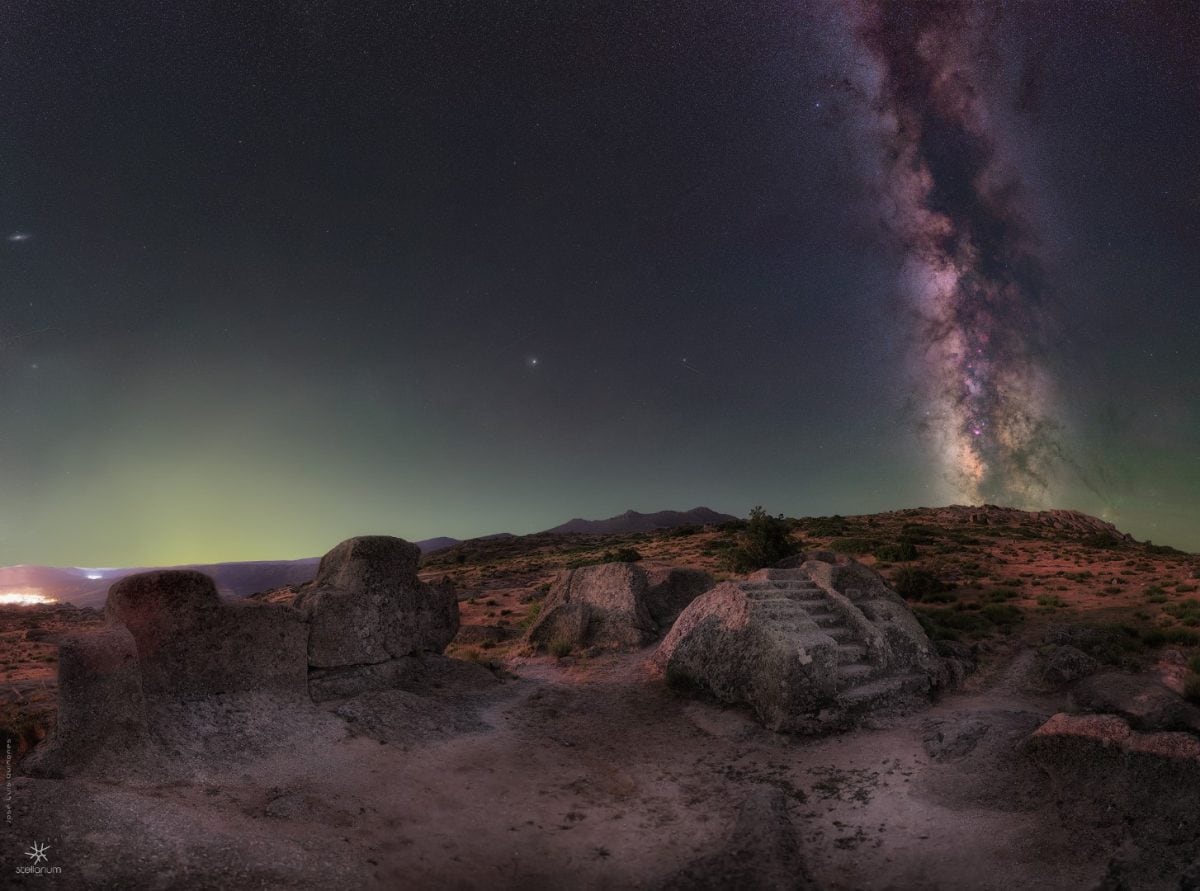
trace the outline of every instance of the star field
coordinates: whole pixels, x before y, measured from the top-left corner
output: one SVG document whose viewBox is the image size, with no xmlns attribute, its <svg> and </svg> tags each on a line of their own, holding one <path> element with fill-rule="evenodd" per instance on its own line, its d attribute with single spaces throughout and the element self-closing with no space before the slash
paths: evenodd
<svg viewBox="0 0 1200 891">
<path fill-rule="evenodd" d="M 1179 3 L 863 3 L 393 3 L 105 4 L 73 11 L 20 2 L 8 11 L 0 65 L 0 407 L 0 563 L 118 565 L 311 556 L 352 533 L 383 532 L 415 538 L 537 531 L 572 517 L 706 505 L 742 515 L 755 503 L 793 515 L 848 514 L 972 499 L 1086 510 L 1156 542 L 1200 551 L 1200 379 L 1193 354 L 1200 339 L 1200 103 L 1194 71 L 1200 11 Z"/>
</svg>

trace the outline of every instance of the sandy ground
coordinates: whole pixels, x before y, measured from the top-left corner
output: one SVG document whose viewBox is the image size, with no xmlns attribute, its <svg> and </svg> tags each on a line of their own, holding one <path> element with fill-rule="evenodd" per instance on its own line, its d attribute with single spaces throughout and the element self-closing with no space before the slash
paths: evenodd
<svg viewBox="0 0 1200 891">
<path fill-rule="evenodd" d="M 516 664 L 517 679 L 454 703 L 482 720 L 476 730 L 449 735 L 397 724 L 386 743 L 364 736 L 250 763 L 220 765 L 184 781 L 107 784 L 99 781 L 12 779 L 13 813 L 3 844 L 3 880 L 43 887 L 212 888 L 654 888 L 694 859 L 719 848 L 748 792 L 763 784 L 784 790 L 811 873 L 827 889 L 1094 888 L 1104 875 L 1109 854 L 1075 840 L 1062 828 L 1037 772 L 1013 753 L 1014 744 L 1057 708 L 1057 701 L 1021 691 L 1028 650 L 924 712 L 856 733 L 816 740 L 783 737 L 763 730 L 742 711 L 675 696 L 645 670 L 646 651 L 563 664 L 544 657 Z M 59 874 L 14 875 L 34 840 L 50 844 L 48 865 L 62 868 Z"/>
</svg>

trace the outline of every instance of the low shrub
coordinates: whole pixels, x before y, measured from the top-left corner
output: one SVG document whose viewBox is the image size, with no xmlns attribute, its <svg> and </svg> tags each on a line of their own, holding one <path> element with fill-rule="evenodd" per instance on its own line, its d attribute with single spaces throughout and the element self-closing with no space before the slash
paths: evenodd
<svg viewBox="0 0 1200 891">
<path fill-rule="evenodd" d="M 542 606 L 542 601 L 536 601 L 531 604 L 530 609 L 524 618 L 520 621 L 519 626 L 523 629 L 527 629 L 536 621 L 540 614 Z"/>
<path fill-rule="evenodd" d="M 782 515 L 771 516 L 760 506 L 756 506 L 751 512 L 743 530 L 738 537 L 736 546 L 729 550 L 724 561 L 727 568 L 738 573 L 745 573 L 772 565 L 795 553 L 800 548 L 790 535 L 790 525 Z"/>
<path fill-rule="evenodd" d="M 1141 639 L 1145 647 L 1153 649 L 1169 644 L 1184 646 L 1194 646 L 1200 643 L 1200 634 L 1185 628 L 1152 628 L 1142 633 Z"/>
<path fill-rule="evenodd" d="M 891 544 L 886 544 L 874 550 L 874 555 L 878 561 L 897 562 L 905 562 L 917 559 L 918 553 L 916 546 L 910 541 L 901 540 Z"/>
<path fill-rule="evenodd" d="M 1185 600 L 1164 606 L 1163 610 L 1183 624 L 1193 626 L 1200 624 L 1200 601 L 1195 598 L 1189 598 Z"/>
<path fill-rule="evenodd" d="M 632 547 L 623 547 L 619 549 L 611 551 L 606 551 L 604 555 L 604 562 L 637 562 L 643 559 L 639 551 Z"/>
<path fill-rule="evenodd" d="M 1023 621 L 1023 615 L 1020 609 L 1012 604 L 991 603 L 986 605 L 981 609 L 982 616 L 994 624 L 1001 626 L 1010 626 Z"/>
<path fill-rule="evenodd" d="M 915 567 L 904 567 L 897 572 L 893 580 L 894 586 L 899 594 L 906 599 L 919 601 L 932 600 L 934 596 L 945 592 L 947 587 L 936 574 L 927 569 Z"/>
<path fill-rule="evenodd" d="M 836 539 L 829 544 L 829 548 L 835 552 L 856 555 L 860 555 L 870 553 L 880 546 L 880 542 L 874 539 L 857 537 Z"/>
</svg>

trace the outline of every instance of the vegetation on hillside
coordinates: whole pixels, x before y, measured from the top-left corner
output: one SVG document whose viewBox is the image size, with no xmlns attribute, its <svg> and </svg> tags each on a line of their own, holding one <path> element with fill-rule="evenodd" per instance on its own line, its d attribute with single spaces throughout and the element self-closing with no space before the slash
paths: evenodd
<svg viewBox="0 0 1200 891">
<path fill-rule="evenodd" d="M 799 551 L 799 545 L 791 536 L 791 525 L 782 515 L 770 516 L 760 505 L 752 509 L 743 531 L 738 534 L 736 545 L 728 550 L 725 557 L 725 565 L 735 573 L 745 573 L 773 565 Z"/>
</svg>

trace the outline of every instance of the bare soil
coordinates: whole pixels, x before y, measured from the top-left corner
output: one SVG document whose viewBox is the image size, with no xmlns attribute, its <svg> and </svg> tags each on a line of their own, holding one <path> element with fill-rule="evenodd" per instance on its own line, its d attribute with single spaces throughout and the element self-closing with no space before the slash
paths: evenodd
<svg viewBox="0 0 1200 891">
<path fill-rule="evenodd" d="M 527 659 L 514 666 L 519 678 L 456 702 L 481 720 L 476 730 L 449 735 L 435 732 L 383 744 L 369 736 L 349 737 L 334 745 L 235 764 L 184 781 L 108 783 L 14 779 L 15 814 L 6 848 L 48 841 L 61 874 L 27 879 L 60 887 L 163 887 L 574 888 L 657 887 L 691 861 L 718 848 L 743 800 L 761 784 L 783 790 L 811 872 L 823 888 L 1093 888 L 1104 874 L 1108 853 L 1091 849 L 1064 829 L 1036 776 L 1013 774 L 1014 743 L 1058 708 L 1053 698 L 1022 692 L 1028 651 L 997 660 L 1002 667 L 972 690 L 953 694 L 925 712 L 850 734 L 817 740 L 785 737 L 765 731 L 741 710 L 675 696 L 647 671 L 644 652 L 581 660 Z M 982 725 L 991 742 L 948 755 L 926 742 L 940 725 L 953 731 L 965 723 Z"/>
</svg>

